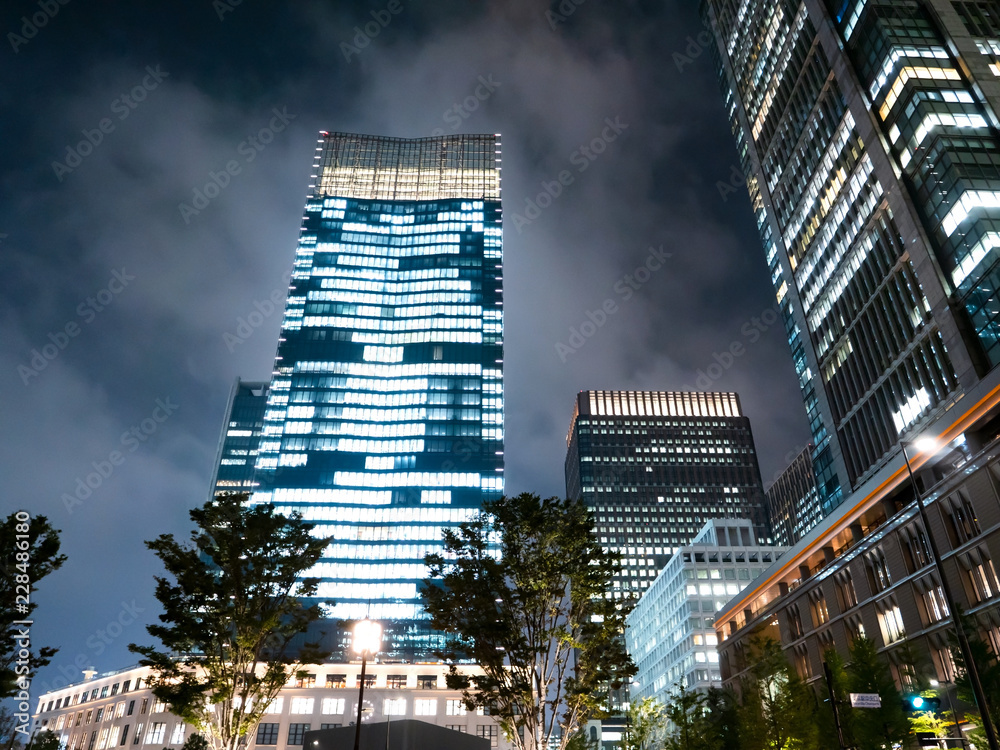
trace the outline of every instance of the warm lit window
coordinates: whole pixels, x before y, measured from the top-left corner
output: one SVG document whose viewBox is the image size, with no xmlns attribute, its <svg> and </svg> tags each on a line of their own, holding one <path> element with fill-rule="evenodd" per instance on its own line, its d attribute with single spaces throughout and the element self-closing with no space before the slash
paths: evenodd
<svg viewBox="0 0 1000 750">
<path fill-rule="evenodd" d="M 326 715 L 340 715 L 344 713 L 345 707 L 345 699 L 341 698 L 323 698 L 322 700 L 321 707 L 322 713 Z"/>
<path fill-rule="evenodd" d="M 290 705 L 290 714 L 313 714 L 315 699 L 311 697 L 292 697 Z"/>
<path fill-rule="evenodd" d="M 437 714 L 437 699 L 416 699 L 414 702 L 414 714 L 417 716 L 433 716 Z"/>
</svg>

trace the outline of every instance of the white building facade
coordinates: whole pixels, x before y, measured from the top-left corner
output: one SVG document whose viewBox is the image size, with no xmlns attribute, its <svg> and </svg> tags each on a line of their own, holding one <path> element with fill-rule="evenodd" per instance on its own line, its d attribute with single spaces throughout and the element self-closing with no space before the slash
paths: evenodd
<svg viewBox="0 0 1000 750">
<path fill-rule="evenodd" d="M 143 666 L 100 674 L 87 680 L 41 695 L 34 718 L 33 731 L 51 730 L 59 736 L 62 747 L 71 750 L 178 750 L 194 730 L 155 697 L 146 682 L 152 670 Z M 494 718 L 463 707 L 460 691 L 446 688 L 447 664 L 367 664 L 366 671 L 362 723 L 415 719 L 489 739 L 493 749 L 511 750 Z M 292 679 L 271 705 L 254 734 L 248 738 L 247 747 L 268 750 L 294 750 L 301 748 L 305 731 L 356 724 L 361 663 L 307 665 L 301 668 L 306 677 Z"/>
<path fill-rule="evenodd" d="M 666 703 L 676 684 L 683 684 L 686 689 L 700 689 L 722 685 L 714 624 L 715 614 L 776 560 L 786 548 L 758 545 L 755 540 L 753 522 L 742 519 L 711 519 L 698 533 L 691 545 L 680 549 L 664 567 L 627 618 L 626 645 L 638 669 L 631 693 L 633 697 L 652 697 Z"/>
</svg>

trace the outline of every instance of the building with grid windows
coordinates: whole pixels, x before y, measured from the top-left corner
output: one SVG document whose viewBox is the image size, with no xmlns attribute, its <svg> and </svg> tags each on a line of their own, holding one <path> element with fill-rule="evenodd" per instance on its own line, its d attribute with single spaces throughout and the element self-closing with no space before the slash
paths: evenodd
<svg viewBox="0 0 1000 750">
<path fill-rule="evenodd" d="M 417 591 L 425 575 L 424 555 L 442 548 L 442 531 L 472 517 L 486 500 L 503 492 L 503 368 L 502 257 L 499 135 L 463 135 L 410 139 L 322 132 L 318 141 L 312 184 L 305 208 L 256 457 L 252 503 L 271 503 L 282 513 L 297 511 L 333 541 L 308 576 L 320 578 L 318 594 L 332 620 L 348 621 L 370 617 L 386 625 L 387 657 L 428 652 L 433 646 Z"/>
<path fill-rule="evenodd" d="M 786 468 L 765 491 L 765 502 L 775 545 L 790 546 L 800 539 L 822 519 L 822 508 L 819 501 L 812 461 L 813 447 L 808 445 Z"/>
<path fill-rule="evenodd" d="M 815 445 L 814 464 L 824 513 L 828 513 L 898 453 L 900 438 L 909 438 L 950 408 L 1000 362 L 1000 133 L 1000 11 L 996 3 L 971 0 L 701 0 L 704 22 L 712 29 L 726 103 L 778 301 L 802 387 Z"/>
<path fill-rule="evenodd" d="M 855 493 L 846 511 L 827 516 L 716 615 L 721 675 L 725 684 L 736 687 L 749 664 L 748 651 L 753 638 L 762 634 L 778 640 L 802 679 L 823 690 L 823 652 L 833 647 L 845 656 L 852 641 L 861 635 L 872 639 L 890 665 L 899 686 L 910 690 L 909 654 L 927 655 L 923 676 L 936 679 L 954 691 L 955 668 L 950 651 L 955 633 L 941 573 L 946 579 L 955 604 L 967 617 L 965 628 L 970 638 L 979 638 L 996 654 L 1000 654 L 1000 477 L 1000 381 L 980 384 L 968 397 L 972 403 L 965 413 L 945 414 L 926 428 L 923 442 L 906 447 L 913 478 L 902 455 L 882 469 Z M 926 508 L 926 524 L 915 501 L 918 490 Z M 932 538 L 940 556 L 940 569 L 934 560 Z"/>
<path fill-rule="evenodd" d="M 96 675 L 88 672 L 88 680 L 42 694 L 33 717 L 32 733 L 51 729 L 66 750 L 146 750 L 179 749 L 194 730 L 155 698 L 147 684 L 150 668 L 133 667 Z M 385 664 L 368 662 L 366 670 L 362 717 L 363 726 L 409 719 L 413 719 L 489 740 L 489 747 L 508 750 L 513 746 L 502 735 L 496 720 L 482 712 L 466 710 L 459 691 L 446 688 L 447 664 Z M 302 747 L 306 731 L 349 726 L 356 724 L 361 663 L 327 663 L 302 666 L 271 704 L 246 746 L 263 750 L 291 750 Z"/>
<path fill-rule="evenodd" d="M 268 392 L 269 383 L 244 381 L 237 377 L 231 392 L 215 464 L 216 472 L 212 482 L 212 496 L 228 492 L 253 492 L 255 465 Z"/>
<path fill-rule="evenodd" d="M 621 574 L 613 580 L 613 596 L 620 597 L 646 590 L 673 554 L 692 540 L 710 518 L 751 518 L 755 525 L 755 542 L 768 540 L 760 474 L 749 421 L 743 414 L 736 393 L 628 391 L 585 391 L 578 394 L 567 440 L 566 477 L 567 496 L 583 499 L 595 516 L 597 536 L 604 547 L 620 552 L 623 562 Z"/>
<path fill-rule="evenodd" d="M 780 557 L 785 547 L 757 545 L 753 523 L 744 519 L 713 519 L 709 520 L 693 540 L 672 557 L 643 595 L 627 618 L 626 645 L 638 670 L 634 680 L 633 698 L 654 698 L 667 705 L 678 684 L 691 691 L 721 685 L 717 647 L 717 635 L 714 627 L 715 613 L 724 608 L 728 601 Z"/>
</svg>

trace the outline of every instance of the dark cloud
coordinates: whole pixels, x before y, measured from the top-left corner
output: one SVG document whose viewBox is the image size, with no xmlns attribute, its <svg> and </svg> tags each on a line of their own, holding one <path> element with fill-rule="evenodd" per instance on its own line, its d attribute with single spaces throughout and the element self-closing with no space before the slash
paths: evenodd
<svg viewBox="0 0 1000 750">
<path fill-rule="evenodd" d="M 0 149 L 0 286 L 0 380 L 6 441 L 0 464 L 5 483 L 3 514 L 22 507 L 47 516 L 62 530 L 68 565 L 41 586 L 34 638 L 63 649 L 37 686 L 79 675 L 77 657 L 103 671 L 130 663 L 126 643 L 147 640 L 141 625 L 156 618 L 151 582 L 158 565 L 142 543 L 162 532 L 187 533 L 187 510 L 205 500 L 228 391 L 234 378 L 269 377 L 281 311 L 271 314 L 238 346 L 223 336 L 286 287 L 318 129 L 414 136 L 443 132 L 502 132 L 504 150 L 507 476 L 509 490 L 562 494 L 565 436 L 576 391 L 593 388 L 679 389 L 690 386 L 736 343 L 744 346 L 709 387 L 738 391 L 754 425 L 765 480 L 808 438 L 803 411 L 781 326 L 754 325 L 774 301 L 745 191 L 720 195 L 737 157 L 708 53 L 677 63 L 702 28 L 690 3 L 584 2 L 560 21 L 543 1 L 407 3 L 361 48 L 356 36 L 388 3 L 242 3 L 220 20 L 212 3 L 88 3 L 72 0 L 17 52 L 6 46 L 0 84 L 7 133 Z M 4 9 L 0 30 L 17 33 L 37 4 L 22 2 Z M 181 213 L 214 179 L 227 183 L 195 215 Z M 137 620 L 109 643 L 98 633 L 128 609 Z M 559 349 L 585 321 L 602 323 L 568 354 Z M 144 433 L 160 399 L 177 406 L 151 434 Z M 250 144 L 274 121 L 278 110 L 287 121 L 260 150 Z M 106 476 L 99 473 L 116 450 L 125 459 Z M 66 172 L 68 149 L 88 153 Z M 108 118 L 99 146 L 79 146 L 102 127 Z M 68 507 L 81 482 L 92 494 Z M 145 438 L 134 446 L 123 437 L 134 427 Z"/>
</svg>

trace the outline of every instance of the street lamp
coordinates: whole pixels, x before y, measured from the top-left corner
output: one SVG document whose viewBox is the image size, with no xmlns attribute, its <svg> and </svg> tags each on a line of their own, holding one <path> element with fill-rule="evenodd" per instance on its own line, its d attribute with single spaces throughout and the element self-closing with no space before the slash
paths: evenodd
<svg viewBox="0 0 1000 750">
<path fill-rule="evenodd" d="M 930 551 L 933 563 L 940 579 L 942 589 L 951 617 L 969 680 L 973 690 L 976 704 L 979 709 L 983 727 L 990 750 L 1000 750 L 989 712 L 987 703 L 980 679 L 977 665 L 973 657 L 967 635 L 961 622 L 948 579 L 945 573 L 935 539 L 932 533 L 922 496 L 914 477 L 909 457 L 906 451 L 907 445 L 915 447 L 918 451 L 933 454 L 938 449 L 937 442 L 927 437 L 916 441 L 900 441 L 901 449 Z"/>
<path fill-rule="evenodd" d="M 366 668 L 366 661 L 368 653 L 373 655 L 380 649 L 382 633 L 382 627 L 380 623 L 366 619 L 355 624 L 352 640 L 352 650 L 362 656 L 362 666 L 360 676 L 359 698 L 354 750 L 359 750 Z"/>
<path fill-rule="evenodd" d="M 947 697 L 950 711 L 951 711 L 953 724 L 958 735 L 959 742 L 962 748 L 966 748 L 966 740 L 957 720 L 957 714 L 955 710 L 950 689 L 944 687 L 944 691 Z M 941 682 L 937 680 L 930 680 L 930 685 L 936 688 L 942 685 L 953 685 L 953 683 L 947 681 Z"/>
</svg>

